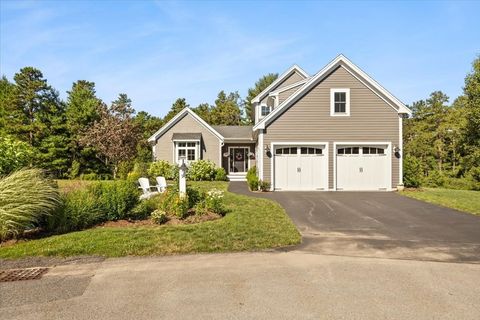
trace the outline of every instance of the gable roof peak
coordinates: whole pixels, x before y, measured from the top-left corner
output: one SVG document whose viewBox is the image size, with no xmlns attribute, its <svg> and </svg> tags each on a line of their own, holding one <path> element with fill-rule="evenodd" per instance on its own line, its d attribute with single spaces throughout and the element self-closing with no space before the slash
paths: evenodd
<svg viewBox="0 0 480 320">
<path fill-rule="evenodd" d="M 337 67 L 339 63 L 343 64 L 344 69 L 348 69 L 345 66 L 351 69 L 366 81 L 366 85 L 375 93 L 383 99 L 375 90 L 379 92 L 389 99 L 390 99 L 392 103 L 398 107 L 397 111 L 398 113 L 411 114 L 411 110 L 397 98 L 388 91 L 376 81 L 342 54 L 339 54 L 324 67 L 307 81 L 302 87 L 282 103 L 269 114 L 253 126 L 253 130 L 264 129 L 267 123 L 269 123 L 275 119 L 281 113 L 283 109 L 290 107 L 293 103 L 312 88 L 328 74 L 332 70 Z M 384 99 L 390 106 L 392 104 Z"/>
<path fill-rule="evenodd" d="M 251 103 L 258 103 L 262 99 L 270 92 L 273 90 L 288 77 L 295 72 L 299 73 L 301 75 L 305 78 L 309 78 L 310 76 L 308 73 L 296 64 L 293 64 L 293 65 L 280 75 L 279 74 L 278 78 L 274 81 L 266 88 L 259 94 L 254 98 L 252 99 Z"/>
<path fill-rule="evenodd" d="M 173 126 L 187 114 L 191 115 L 192 117 L 216 136 L 219 140 L 223 141 L 224 137 L 213 128 L 198 115 L 192 110 L 188 107 L 186 107 L 179 112 L 170 120 L 164 125 L 148 139 L 148 142 L 155 143 L 158 138 L 169 129 Z"/>
</svg>

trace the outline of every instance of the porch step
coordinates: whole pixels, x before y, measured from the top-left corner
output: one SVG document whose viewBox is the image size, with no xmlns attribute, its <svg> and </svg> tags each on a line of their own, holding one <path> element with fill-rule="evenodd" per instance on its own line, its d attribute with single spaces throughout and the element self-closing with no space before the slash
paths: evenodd
<svg viewBox="0 0 480 320">
<path fill-rule="evenodd" d="M 227 175 L 228 180 L 231 181 L 246 181 L 246 174 L 231 174 Z"/>
</svg>

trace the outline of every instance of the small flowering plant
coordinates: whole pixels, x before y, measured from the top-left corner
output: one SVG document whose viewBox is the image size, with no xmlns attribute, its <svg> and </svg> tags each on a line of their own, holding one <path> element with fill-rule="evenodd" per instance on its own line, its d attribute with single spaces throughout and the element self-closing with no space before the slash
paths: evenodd
<svg viewBox="0 0 480 320">
<path fill-rule="evenodd" d="M 212 189 L 206 193 L 205 201 L 205 205 L 206 209 L 212 212 L 222 215 L 226 212 L 223 201 L 224 197 L 224 192 L 221 190 L 216 189 Z"/>
</svg>

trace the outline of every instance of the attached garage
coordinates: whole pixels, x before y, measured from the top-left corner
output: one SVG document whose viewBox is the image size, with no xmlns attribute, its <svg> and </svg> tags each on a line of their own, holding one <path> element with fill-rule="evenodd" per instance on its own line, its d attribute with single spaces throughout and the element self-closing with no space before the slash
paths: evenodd
<svg viewBox="0 0 480 320">
<path fill-rule="evenodd" d="M 367 191 L 389 190 L 391 183 L 391 157 L 390 144 L 354 144 L 336 145 L 335 152 L 336 190 Z"/>
<path fill-rule="evenodd" d="M 328 156 L 325 144 L 317 145 L 278 145 L 273 147 L 273 188 L 276 190 L 305 191 L 328 190 Z"/>
</svg>

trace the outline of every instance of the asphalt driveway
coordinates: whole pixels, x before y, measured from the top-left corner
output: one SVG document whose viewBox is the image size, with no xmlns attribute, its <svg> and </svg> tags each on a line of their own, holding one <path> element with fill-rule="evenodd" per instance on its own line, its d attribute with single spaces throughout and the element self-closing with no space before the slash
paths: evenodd
<svg viewBox="0 0 480 320">
<path fill-rule="evenodd" d="M 480 218 L 472 215 L 405 197 L 393 192 L 291 192 L 251 193 L 244 182 L 232 182 L 229 190 L 233 192 L 272 199 L 280 203 L 297 226 L 302 235 L 302 244 L 294 249 L 315 253 L 352 256 L 458 262 L 480 263 Z"/>
</svg>

